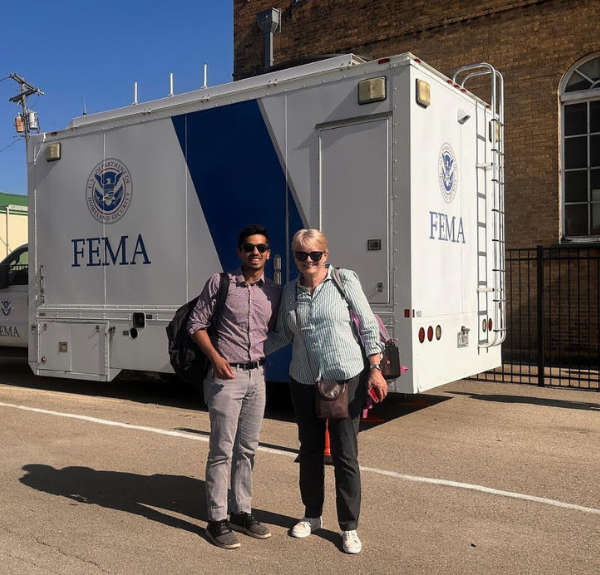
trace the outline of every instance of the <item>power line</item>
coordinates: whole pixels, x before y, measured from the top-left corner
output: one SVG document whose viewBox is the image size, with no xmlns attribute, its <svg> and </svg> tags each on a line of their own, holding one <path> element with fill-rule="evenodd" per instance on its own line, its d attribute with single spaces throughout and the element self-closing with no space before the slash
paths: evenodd
<svg viewBox="0 0 600 575">
<path fill-rule="evenodd" d="M 4 152 L 6 150 L 19 141 L 21 139 L 17 136 L 15 136 L 15 140 L 8 145 L 1 149 L 0 148 L 0 153 Z"/>
</svg>

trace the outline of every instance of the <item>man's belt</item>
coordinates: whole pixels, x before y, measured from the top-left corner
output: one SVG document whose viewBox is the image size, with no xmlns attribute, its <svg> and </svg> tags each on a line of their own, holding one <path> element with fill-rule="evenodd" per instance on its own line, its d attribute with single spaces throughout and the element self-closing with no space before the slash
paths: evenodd
<svg viewBox="0 0 600 575">
<path fill-rule="evenodd" d="M 265 360 L 264 358 L 257 361 L 244 363 L 230 363 L 231 366 L 245 370 L 249 370 L 256 369 L 261 366 L 265 365 Z"/>
</svg>

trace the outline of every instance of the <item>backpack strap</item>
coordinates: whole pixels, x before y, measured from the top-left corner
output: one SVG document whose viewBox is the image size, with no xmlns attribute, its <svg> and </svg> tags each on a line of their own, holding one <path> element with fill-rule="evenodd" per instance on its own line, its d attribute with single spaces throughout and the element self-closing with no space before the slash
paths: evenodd
<svg viewBox="0 0 600 575">
<path fill-rule="evenodd" d="M 220 272 L 220 280 L 219 289 L 217 294 L 217 298 L 215 311 L 212 318 L 218 320 L 222 312 L 228 295 L 228 291 L 230 283 L 229 273 L 224 272 Z"/>
<path fill-rule="evenodd" d="M 229 274 L 225 272 L 221 272 L 219 286 L 216 296 L 216 304 L 215 309 L 211 318 L 211 328 L 216 337 L 217 327 L 227 299 L 230 282 Z"/>
</svg>

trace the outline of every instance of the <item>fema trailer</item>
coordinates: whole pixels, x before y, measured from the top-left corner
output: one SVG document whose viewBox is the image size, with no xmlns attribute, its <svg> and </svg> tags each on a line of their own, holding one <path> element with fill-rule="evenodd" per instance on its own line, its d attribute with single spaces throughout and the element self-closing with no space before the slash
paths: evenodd
<svg viewBox="0 0 600 575">
<path fill-rule="evenodd" d="M 450 80 L 409 53 L 373 61 L 343 55 L 219 86 L 74 119 L 65 130 L 31 135 L 27 152 L 29 191 L 29 362 L 36 375 L 111 381 L 122 369 L 170 373 L 165 328 L 178 307 L 198 294 L 211 273 L 238 267 L 236 234 L 249 223 L 260 223 L 269 228 L 272 251 L 267 273 L 283 283 L 298 275 L 290 251 L 291 236 L 302 227 L 320 228 L 330 240 L 330 263 L 357 271 L 370 302 L 397 341 L 406 373 L 390 385 L 393 392 L 416 393 L 499 366 L 506 326 L 504 296 L 503 104 L 501 75 L 488 64 L 465 66 Z M 288 354 L 268 358 L 268 380 L 287 381 Z M 474 77 L 491 88 L 487 104 L 465 88 Z"/>
</svg>

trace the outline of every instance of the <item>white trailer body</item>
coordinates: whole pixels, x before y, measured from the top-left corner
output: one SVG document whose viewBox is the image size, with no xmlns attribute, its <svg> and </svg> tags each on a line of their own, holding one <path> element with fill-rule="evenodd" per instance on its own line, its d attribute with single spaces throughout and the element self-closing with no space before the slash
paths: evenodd
<svg viewBox="0 0 600 575">
<path fill-rule="evenodd" d="M 31 136 L 28 149 L 30 225 L 30 364 L 35 374 L 111 381 L 122 369 L 170 373 L 165 327 L 176 309 L 199 293 L 211 273 L 238 267 L 236 236 L 247 224 L 260 223 L 269 229 L 272 255 L 267 272 L 286 282 L 298 275 L 290 251 L 291 236 L 302 227 L 320 228 L 329 238 L 331 264 L 356 270 L 375 312 L 380 314 L 398 344 L 407 372 L 390 386 L 397 392 L 415 393 L 499 366 L 504 329 L 501 146 L 501 105 L 497 102 L 490 106 L 407 53 L 381 61 L 364 62 L 350 54 L 212 88 L 75 119 L 65 130 Z M 268 380 L 286 381 L 289 355 L 281 352 L 268 359 Z M 499 75 L 491 69 L 495 97 Z"/>
</svg>

